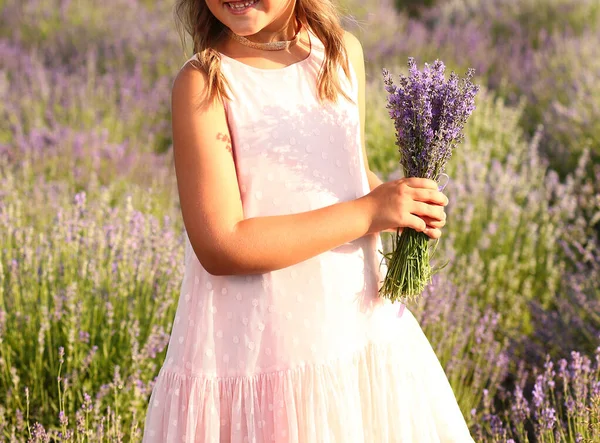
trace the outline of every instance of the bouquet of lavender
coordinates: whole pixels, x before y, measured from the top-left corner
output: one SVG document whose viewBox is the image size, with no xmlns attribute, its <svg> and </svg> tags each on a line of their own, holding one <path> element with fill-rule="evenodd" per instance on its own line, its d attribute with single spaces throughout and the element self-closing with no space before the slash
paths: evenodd
<svg viewBox="0 0 600 443">
<path fill-rule="evenodd" d="M 408 58 L 409 76 L 400 75 L 399 86 L 394 85 L 390 74 L 385 68 L 383 72 L 385 87 L 388 94 L 388 106 L 390 117 L 394 120 L 401 164 L 406 177 L 428 178 L 438 182 L 455 147 L 464 140 L 463 128 L 467 120 L 475 108 L 474 99 L 480 88 L 471 82 L 474 73 L 474 69 L 469 69 L 465 79 L 460 79 L 453 71 L 448 81 L 444 78 L 445 66 L 442 61 L 436 60 L 431 67 L 426 62 L 423 72 L 418 70 L 413 58 Z M 393 301 L 401 299 L 414 299 L 420 295 L 433 274 L 430 261 L 437 242 L 430 249 L 429 236 L 406 227 L 396 238 L 393 251 L 385 256 L 388 260 L 388 270 L 379 293 Z"/>
</svg>

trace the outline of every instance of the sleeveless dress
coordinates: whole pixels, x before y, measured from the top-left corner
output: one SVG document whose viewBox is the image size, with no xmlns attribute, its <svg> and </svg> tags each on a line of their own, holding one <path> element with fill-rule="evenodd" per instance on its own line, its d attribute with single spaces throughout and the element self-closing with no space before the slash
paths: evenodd
<svg viewBox="0 0 600 443">
<path fill-rule="evenodd" d="M 379 297 L 378 290 L 386 271 L 380 251 L 382 247 L 379 235 L 367 235 L 290 267 L 258 275 L 212 276 L 201 266 L 186 235 L 184 277 L 167 353 L 149 400 L 143 442 L 148 443 L 186 442 L 191 443 L 306 443 L 473 442 L 445 373 L 412 313 L 402 305 Z M 257 69 L 222 54 L 222 70 L 232 89 L 232 100 L 225 104 L 245 218 L 304 212 L 360 197 L 370 192 L 361 150 L 359 113 L 357 105 L 341 97 L 336 104 L 318 104 L 315 79 L 324 57 L 324 44 L 310 32 L 311 52 L 307 59 L 280 69 Z M 344 89 L 356 103 L 359 95 L 353 67 L 350 80 L 339 70 Z"/>
</svg>

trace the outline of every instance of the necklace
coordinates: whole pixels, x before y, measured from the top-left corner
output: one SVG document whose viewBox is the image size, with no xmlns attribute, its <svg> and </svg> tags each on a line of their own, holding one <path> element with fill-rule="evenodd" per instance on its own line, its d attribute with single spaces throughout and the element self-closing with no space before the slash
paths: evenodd
<svg viewBox="0 0 600 443">
<path fill-rule="evenodd" d="M 246 38 L 237 34 L 233 33 L 230 29 L 226 27 L 225 29 L 229 36 L 230 36 L 235 40 L 244 45 L 255 49 L 271 51 L 282 50 L 288 49 L 298 42 L 301 29 L 303 28 L 301 22 L 292 40 L 286 41 L 280 41 L 265 43 L 259 43 L 253 42 Z"/>
</svg>

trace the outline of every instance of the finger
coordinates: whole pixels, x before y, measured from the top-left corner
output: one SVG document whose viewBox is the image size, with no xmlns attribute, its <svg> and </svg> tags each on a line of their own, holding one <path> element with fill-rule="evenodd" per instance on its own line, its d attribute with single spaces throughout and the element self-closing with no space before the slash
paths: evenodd
<svg viewBox="0 0 600 443">
<path fill-rule="evenodd" d="M 442 206 L 431 205 L 423 202 L 414 201 L 411 212 L 413 214 L 422 217 L 428 217 L 434 220 L 441 221 L 445 220 L 445 212 Z"/>
<path fill-rule="evenodd" d="M 420 217 L 423 218 L 425 222 L 429 225 L 431 222 L 440 223 L 445 223 L 447 219 L 447 215 L 445 211 L 442 214 L 442 219 L 440 220 L 425 216 Z"/>
<path fill-rule="evenodd" d="M 423 232 L 431 238 L 433 239 L 437 239 L 441 237 L 442 233 L 441 234 L 441 230 L 434 228 L 427 227 Z"/>
<path fill-rule="evenodd" d="M 445 220 L 440 221 L 438 220 L 434 220 L 428 217 L 422 217 L 428 227 L 431 227 L 439 229 L 443 228 L 446 224 Z"/>
<path fill-rule="evenodd" d="M 435 181 L 425 178 L 411 177 L 406 179 L 405 178 L 405 183 L 409 185 L 410 187 L 415 188 L 421 188 L 438 190 L 438 185 Z"/>
<path fill-rule="evenodd" d="M 418 188 L 412 189 L 413 199 L 417 201 L 438 205 L 442 206 L 446 206 L 448 203 L 448 198 L 441 192 L 437 190 Z"/>
<path fill-rule="evenodd" d="M 426 230 L 427 226 L 425 221 L 421 218 L 417 216 L 410 214 L 407 218 L 405 225 L 406 227 L 411 228 L 418 232 L 422 232 Z"/>
</svg>

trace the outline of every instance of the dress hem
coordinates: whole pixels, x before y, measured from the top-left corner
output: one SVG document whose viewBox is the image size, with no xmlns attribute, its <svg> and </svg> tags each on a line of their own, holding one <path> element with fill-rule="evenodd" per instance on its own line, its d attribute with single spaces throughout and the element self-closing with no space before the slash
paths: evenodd
<svg viewBox="0 0 600 443">
<path fill-rule="evenodd" d="M 212 375 L 188 375 L 161 369 L 150 399 L 143 442 L 148 443 L 182 442 L 187 443 L 260 443 L 267 442 L 288 443 L 363 443 L 367 442 L 390 443 L 406 442 L 435 443 L 445 442 L 472 443 L 472 439 L 447 379 L 424 336 L 417 336 L 397 338 L 383 343 L 368 342 L 359 351 L 322 363 L 308 364 L 282 370 L 234 377 L 220 377 Z M 419 327 L 407 318 L 409 327 Z"/>
</svg>

